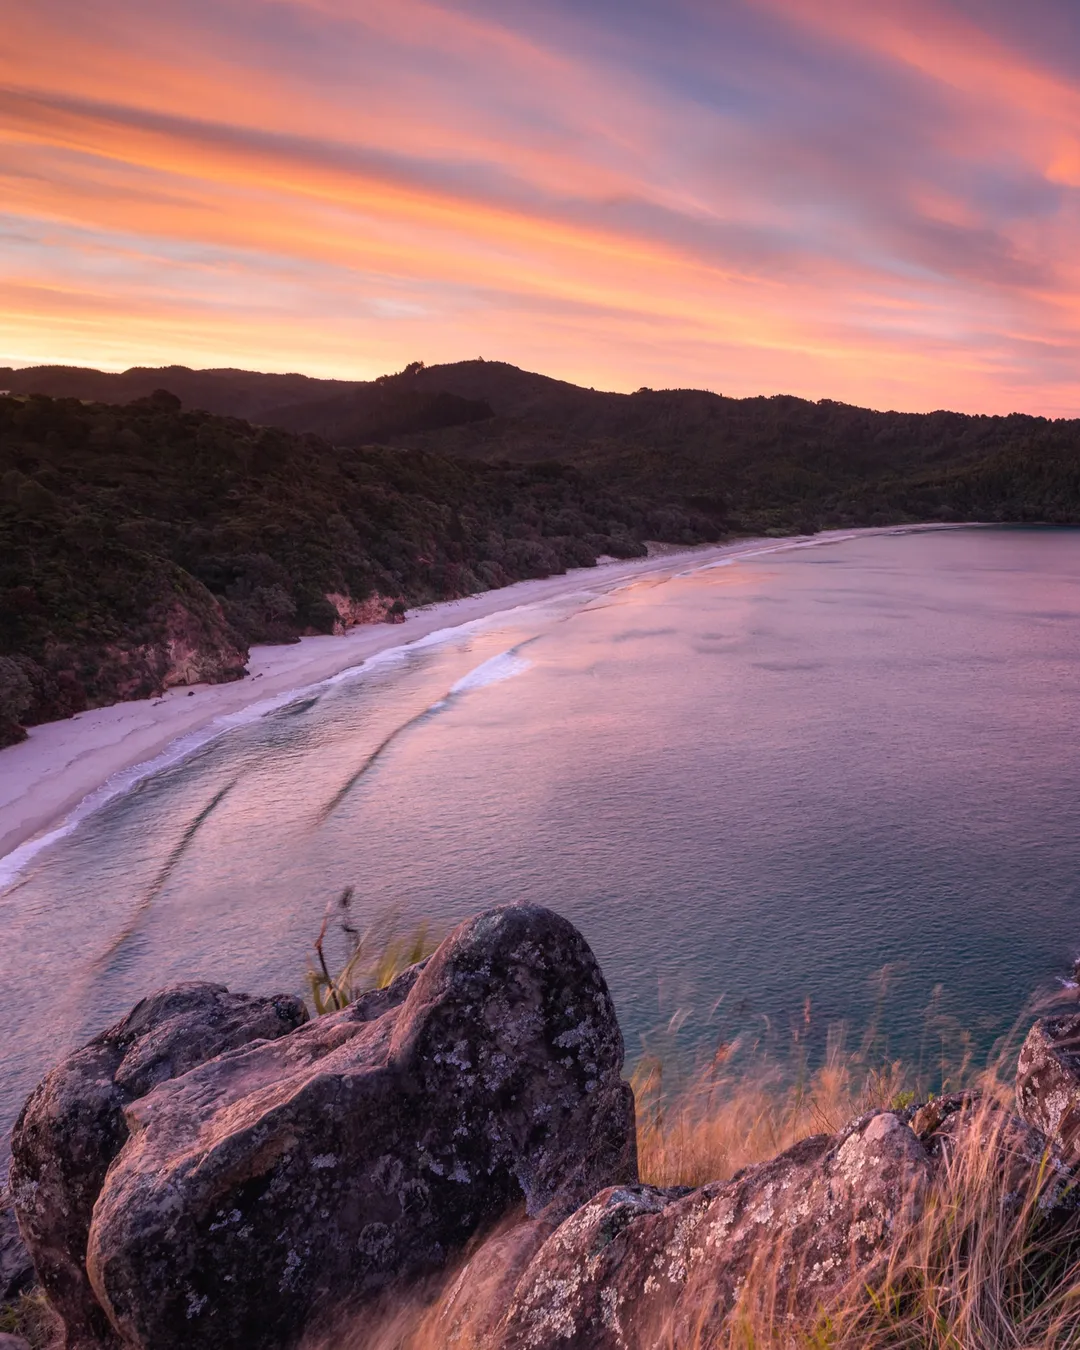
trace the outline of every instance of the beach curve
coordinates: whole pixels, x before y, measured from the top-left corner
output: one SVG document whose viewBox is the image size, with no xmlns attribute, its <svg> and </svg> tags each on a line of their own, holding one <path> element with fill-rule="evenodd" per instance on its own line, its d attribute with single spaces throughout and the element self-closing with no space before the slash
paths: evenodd
<svg viewBox="0 0 1080 1350">
<path fill-rule="evenodd" d="M 176 687 L 160 697 L 117 703 L 30 728 L 26 741 L 0 750 L 0 887 L 9 886 L 36 853 L 69 832 L 107 801 L 237 725 L 290 703 L 313 687 L 359 669 L 372 660 L 506 612 L 581 592 L 593 595 L 615 590 L 643 575 L 678 574 L 792 548 L 830 544 L 869 535 L 954 527 L 928 524 L 831 530 L 811 536 L 744 539 L 730 543 L 651 552 L 649 558 L 607 562 L 408 611 L 403 623 L 360 625 L 342 635 L 305 637 L 295 643 L 251 647 L 247 676 L 231 683 Z"/>
</svg>

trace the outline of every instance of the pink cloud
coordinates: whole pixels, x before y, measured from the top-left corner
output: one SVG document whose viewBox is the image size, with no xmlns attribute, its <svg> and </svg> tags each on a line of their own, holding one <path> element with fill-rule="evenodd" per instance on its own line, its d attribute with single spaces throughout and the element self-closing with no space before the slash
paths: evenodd
<svg viewBox="0 0 1080 1350">
<path fill-rule="evenodd" d="M 64 0 L 45 0 L 14 15 L 0 51 L 0 220 L 15 241 L 0 260 L 0 350 L 12 355 L 110 365 L 175 360 L 368 376 L 418 357 L 433 362 L 484 353 L 594 385 L 697 384 L 739 394 L 782 390 L 876 405 L 1080 413 L 1080 286 L 1074 257 L 1080 184 L 1080 88 L 1063 60 L 1016 48 L 1001 25 L 976 25 L 944 0 L 836 1 L 762 0 L 717 11 L 686 3 L 564 9 L 404 0 L 197 3 L 154 12 L 117 0 L 86 10 Z"/>
</svg>

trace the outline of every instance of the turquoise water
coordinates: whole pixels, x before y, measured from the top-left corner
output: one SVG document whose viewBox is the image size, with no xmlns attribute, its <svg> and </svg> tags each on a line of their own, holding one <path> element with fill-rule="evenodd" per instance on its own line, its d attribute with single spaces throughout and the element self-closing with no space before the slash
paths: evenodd
<svg viewBox="0 0 1080 1350">
<path fill-rule="evenodd" d="M 879 1011 L 891 1054 L 932 1055 L 945 1022 L 966 1029 L 983 1055 L 1013 1023 L 1032 994 L 1066 972 L 1080 940 L 1080 756 L 1076 730 L 1080 669 L 1080 531 L 983 529 L 874 537 L 780 553 L 682 575 L 650 576 L 609 595 L 573 597 L 503 616 L 307 693 L 290 706 L 236 729 L 116 799 L 37 859 L 0 898 L 4 938 L 0 963 L 1 1128 L 6 1131 L 31 1085 L 59 1054 L 105 1026 L 151 989 L 180 979 L 209 978 L 251 991 L 302 990 L 308 954 L 327 905 L 349 884 L 361 922 L 396 908 L 404 924 L 426 917 L 444 925 L 488 905 L 528 899 L 555 906 L 579 925 L 602 960 L 632 1055 L 657 1035 L 704 1049 L 739 1032 L 783 1038 L 796 1026 L 818 1053 L 829 1025 L 844 1021 L 859 1034 Z"/>
</svg>

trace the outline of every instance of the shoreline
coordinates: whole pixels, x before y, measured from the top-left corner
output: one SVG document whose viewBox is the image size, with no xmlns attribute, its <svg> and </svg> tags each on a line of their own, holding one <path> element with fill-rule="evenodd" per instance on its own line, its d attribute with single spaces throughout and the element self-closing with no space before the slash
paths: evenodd
<svg viewBox="0 0 1080 1350">
<path fill-rule="evenodd" d="M 733 543 L 658 550 L 646 558 L 602 563 L 408 611 L 404 623 L 360 625 L 342 635 L 306 637 L 295 643 L 251 647 L 246 677 L 227 683 L 174 687 L 158 698 L 122 702 L 29 728 L 28 740 L 0 750 L 0 889 L 10 884 L 36 853 L 69 832 L 110 799 L 238 725 L 284 706 L 312 687 L 361 666 L 375 656 L 496 615 L 577 592 L 605 593 L 647 575 L 693 571 L 728 561 L 883 534 L 910 533 L 972 526 L 929 523 L 827 531 L 811 536 L 745 539 Z"/>
</svg>

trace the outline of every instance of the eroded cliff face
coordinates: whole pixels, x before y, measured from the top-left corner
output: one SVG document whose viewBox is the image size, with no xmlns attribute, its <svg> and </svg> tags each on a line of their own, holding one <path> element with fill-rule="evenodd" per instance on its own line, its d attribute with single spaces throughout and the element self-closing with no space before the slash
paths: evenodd
<svg viewBox="0 0 1080 1350">
<path fill-rule="evenodd" d="M 219 600 L 195 579 L 176 568 L 170 589 L 148 600 L 146 616 L 136 632 L 108 642 L 75 632 L 49 645 L 42 661 L 0 655 L 0 748 L 25 738 L 25 727 L 117 702 L 156 696 L 170 688 L 201 683 L 220 683 L 240 679 L 247 673 L 248 645 L 230 622 Z M 399 621 L 405 615 L 402 598 L 376 593 L 359 602 L 345 592 L 330 592 L 324 597 L 336 615 L 332 631 L 339 636 L 356 625 Z M 295 630 L 282 635 L 295 638 Z"/>
<path fill-rule="evenodd" d="M 136 632 L 109 640 L 74 632 L 49 644 L 40 662 L 20 657 L 8 658 L 9 664 L 17 665 L 20 681 L 0 681 L 0 745 L 12 743 L 26 735 L 22 727 L 74 715 L 85 709 L 133 699 L 152 697 L 172 687 L 198 683 L 221 683 L 244 677 L 249 648 L 230 625 L 217 599 L 204 587 L 178 570 L 172 589 L 149 598 L 145 619 Z M 5 706 L 4 691 L 10 686 L 14 693 Z"/>
<path fill-rule="evenodd" d="M 392 622 L 403 610 L 403 601 L 396 598 L 375 593 L 363 601 L 356 600 L 346 594 L 331 592 L 326 594 L 326 600 L 332 605 L 338 616 L 333 628 L 334 634 L 340 635 L 352 627 L 369 623 Z"/>
<path fill-rule="evenodd" d="M 177 597 L 160 619 L 161 633 L 153 640 L 133 648 L 120 646 L 106 648 L 106 654 L 115 664 L 117 693 L 121 699 L 145 696 L 144 691 L 155 694 L 172 687 L 201 683 L 220 683 L 242 678 L 246 673 L 247 648 L 229 626 L 217 601 L 208 593 L 202 603 L 194 606 L 187 597 Z"/>
</svg>

